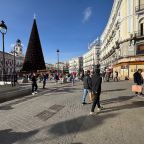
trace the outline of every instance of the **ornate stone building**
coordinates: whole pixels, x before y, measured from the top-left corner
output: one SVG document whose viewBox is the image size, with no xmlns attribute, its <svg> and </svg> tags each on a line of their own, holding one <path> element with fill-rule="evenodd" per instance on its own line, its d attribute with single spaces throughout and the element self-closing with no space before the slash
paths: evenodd
<svg viewBox="0 0 144 144">
<path fill-rule="evenodd" d="M 77 57 L 75 58 L 71 58 L 73 59 L 69 60 L 69 73 L 73 73 L 74 72 L 78 74 L 83 70 L 83 58 L 81 57 Z"/>
<path fill-rule="evenodd" d="M 100 47 L 101 43 L 98 37 L 97 39 L 90 44 L 88 48 L 90 50 L 88 52 L 83 55 L 83 70 L 86 71 L 88 70 L 93 71 L 95 66 L 95 65 L 99 64 L 100 56 L 99 58 L 100 54 Z"/>
<path fill-rule="evenodd" d="M 13 50 L 9 53 L 5 52 L 4 57 L 5 55 L 5 73 L 8 74 L 12 74 L 14 71 L 14 46 L 15 48 L 15 68 L 16 72 L 20 72 L 20 70 L 21 70 L 24 59 L 24 57 L 22 53 L 22 45 L 20 40 L 19 39 L 15 42 L 17 43 L 13 46 Z M 3 53 L 4 52 L 0 51 L 0 75 L 2 74 L 3 62 Z"/>
<path fill-rule="evenodd" d="M 144 21 L 144 0 L 114 0 L 114 2 L 110 16 L 106 27 L 101 36 L 102 45 L 101 46 L 101 52 L 100 56 L 101 64 L 104 67 L 112 67 L 113 71 L 117 70 L 121 79 L 125 79 L 126 77 L 133 78 L 133 74 L 138 68 L 142 68 L 144 69 Z"/>
</svg>

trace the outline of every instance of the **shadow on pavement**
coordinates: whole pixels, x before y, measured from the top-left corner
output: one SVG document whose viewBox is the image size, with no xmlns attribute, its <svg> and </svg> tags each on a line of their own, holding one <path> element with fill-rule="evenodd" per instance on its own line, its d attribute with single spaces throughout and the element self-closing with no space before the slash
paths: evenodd
<svg viewBox="0 0 144 144">
<path fill-rule="evenodd" d="M 128 89 L 112 89 L 110 90 L 102 90 L 102 94 L 104 92 L 110 92 L 119 91 L 123 91 Z"/>
<path fill-rule="evenodd" d="M 70 143 L 73 144 L 84 144 L 79 142 L 77 143 Z"/>
<path fill-rule="evenodd" d="M 25 140 L 36 134 L 38 131 L 39 130 L 35 130 L 27 132 L 15 132 L 11 129 L 7 129 L 3 130 L 0 130 L 0 144 L 12 144 L 16 142 L 21 140 Z"/>
<path fill-rule="evenodd" d="M 10 106 L 0 106 L 0 110 L 9 110 L 14 109 Z"/>
<path fill-rule="evenodd" d="M 60 122 L 53 125 L 52 125 L 48 131 L 49 132 L 57 136 L 62 136 L 67 135 L 73 133 L 77 133 L 78 131 L 83 132 L 81 131 L 86 131 L 93 128 L 103 124 L 105 119 L 112 118 L 116 116 L 118 114 L 107 114 L 109 115 L 105 115 L 99 116 L 100 115 L 90 116 L 83 116 L 73 119 Z"/>
<path fill-rule="evenodd" d="M 104 100 L 101 100 L 101 102 L 104 106 L 104 104 L 108 104 L 120 102 L 126 101 L 134 98 L 136 96 L 120 96 L 118 97 Z"/>
<path fill-rule="evenodd" d="M 144 107 L 144 101 L 137 101 L 135 102 L 130 103 L 132 104 L 127 104 L 119 106 L 109 107 L 111 108 L 104 108 L 104 110 L 99 113 L 104 113 L 116 111 L 127 109 L 132 109 L 137 108 Z"/>
</svg>

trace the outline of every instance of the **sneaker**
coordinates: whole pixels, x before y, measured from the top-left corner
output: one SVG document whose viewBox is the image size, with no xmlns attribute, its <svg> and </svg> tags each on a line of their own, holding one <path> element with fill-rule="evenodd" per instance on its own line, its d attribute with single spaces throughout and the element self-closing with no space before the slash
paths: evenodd
<svg viewBox="0 0 144 144">
<path fill-rule="evenodd" d="M 97 108 L 98 113 L 99 112 L 104 109 L 101 105 L 100 108 Z"/>
<path fill-rule="evenodd" d="M 34 93 L 37 94 L 36 90 Z"/>
<path fill-rule="evenodd" d="M 100 112 L 101 110 L 101 108 L 97 108 L 97 111 Z"/>
<path fill-rule="evenodd" d="M 144 95 L 140 94 L 139 94 L 136 96 L 144 98 Z"/>
<path fill-rule="evenodd" d="M 95 115 L 97 113 L 93 112 L 90 112 L 90 115 Z"/>
<path fill-rule="evenodd" d="M 100 109 L 103 110 L 105 108 L 102 106 L 100 106 Z"/>
<path fill-rule="evenodd" d="M 34 91 L 32 94 L 33 95 L 35 95 Z"/>
</svg>

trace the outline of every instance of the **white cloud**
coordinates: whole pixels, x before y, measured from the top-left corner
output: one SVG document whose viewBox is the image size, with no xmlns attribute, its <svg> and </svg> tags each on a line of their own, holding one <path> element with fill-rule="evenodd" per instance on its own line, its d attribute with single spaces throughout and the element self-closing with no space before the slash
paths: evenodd
<svg viewBox="0 0 144 144">
<path fill-rule="evenodd" d="M 83 13 L 84 17 L 83 18 L 83 22 L 84 22 L 88 21 L 92 14 L 92 8 L 91 7 L 87 7 L 84 11 Z"/>
</svg>

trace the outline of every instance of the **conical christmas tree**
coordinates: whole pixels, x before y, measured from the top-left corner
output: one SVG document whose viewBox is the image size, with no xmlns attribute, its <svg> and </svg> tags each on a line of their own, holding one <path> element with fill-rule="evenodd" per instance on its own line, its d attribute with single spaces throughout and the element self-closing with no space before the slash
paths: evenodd
<svg viewBox="0 0 144 144">
<path fill-rule="evenodd" d="M 29 72 L 36 72 L 38 70 L 44 70 L 46 69 L 44 59 L 41 45 L 38 31 L 35 17 L 34 20 L 31 33 L 27 49 L 24 62 L 23 65 L 22 71 Z"/>
</svg>

